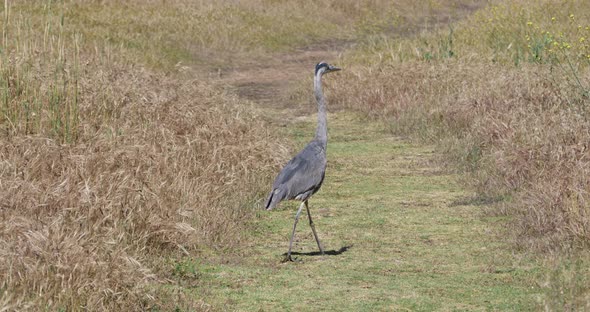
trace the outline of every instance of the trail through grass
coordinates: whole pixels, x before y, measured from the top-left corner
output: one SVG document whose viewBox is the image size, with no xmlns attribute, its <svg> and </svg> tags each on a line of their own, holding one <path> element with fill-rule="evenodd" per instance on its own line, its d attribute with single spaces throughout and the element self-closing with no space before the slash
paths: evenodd
<svg viewBox="0 0 590 312">
<path fill-rule="evenodd" d="M 197 271 L 202 282 L 193 292 L 215 309 L 248 310 L 372 310 L 532 310 L 540 292 L 536 282 L 541 269 L 533 263 L 514 255 L 509 246 L 498 234 L 503 223 L 501 219 L 481 216 L 481 207 L 472 204 L 471 195 L 457 183 L 459 177 L 436 165 L 433 150 L 427 146 L 416 146 L 391 135 L 377 123 L 368 121 L 347 112 L 329 115 L 330 139 L 328 149 L 329 164 L 324 186 L 309 202 L 320 237 L 328 254 L 320 257 L 305 215 L 300 219 L 293 253 L 300 262 L 280 263 L 286 251 L 297 202 L 285 203 L 274 212 L 261 211 L 253 224 L 250 244 L 231 259 L 217 259 L 218 264 L 186 263 Z M 315 115 L 299 119 L 286 130 L 301 146 L 311 137 L 315 124 Z"/>
<path fill-rule="evenodd" d="M 590 15 L 585 1 L 553 2 L 452 0 L 420 1 L 347 0 L 315 1 L 224 0 L 104 1 L 6 1 L 0 14 L 3 37 L 0 58 L 0 83 L 3 87 L 0 122 L 0 282 L 0 310 L 28 310 L 200 311 L 205 310 L 535 310 L 590 310 L 590 274 L 587 250 L 580 255 L 535 255 L 534 261 L 518 251 L 505 237 L 530 245 L 567 247 L 576 241 L 587 242 L 588 160 L 587 104 L 590 26 L 583 23 Z M 277 211 L 265 212 L 260 205 L 280 162 L 285 161 L 290 139 L 300 148 L 312 137 L 315 121 L 311 81 L 313 65 L 323 59 L 345 68 L 326 82 L 330 110 L 346 110 L 330 115 L 329 171 L 323 188 L 310 203 L 327 256 L 319 256 L 305 216 L 300 221 L 294 252 L 299 262 L 283 263 L 297 203 L 284 203 Z M 419 146 L 391 135 L 384 125 L 349 112 L 395 119 L 395 128 L 443 142 L 436 148 L 451 151 L 446 159 L 467 159 L 466 166 L 478 165 L 479 192 L 488 198 L 507 198 L 517 209 L 488 209 L 458 182 L 465 178 L 436 164 L 437 153 L 431 146 Z M 486 216 L 481 211 L 495 211 L 518 220 Z M 513 188 L 521 186 L 525 192 L 512 196 Z M 488 5 L 463 22 L 457 22 Z"/>
</svg>

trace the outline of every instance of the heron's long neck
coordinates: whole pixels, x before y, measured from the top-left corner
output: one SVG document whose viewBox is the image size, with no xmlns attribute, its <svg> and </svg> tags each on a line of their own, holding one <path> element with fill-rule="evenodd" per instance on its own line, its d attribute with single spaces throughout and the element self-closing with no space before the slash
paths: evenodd
<svg viewBox="0 0 590 312">
<path fill-rule="evenodd" d="M 314 81 L 314 91 L 318 106 L 318 122 L 315 139 L 323 143 L 324 147 L 327 145 L 327 116 L 325 99 L 322 90 L 322 84 L 321 79 L 322 73 L 318 72 L 315 76 Z"/>
</svg>

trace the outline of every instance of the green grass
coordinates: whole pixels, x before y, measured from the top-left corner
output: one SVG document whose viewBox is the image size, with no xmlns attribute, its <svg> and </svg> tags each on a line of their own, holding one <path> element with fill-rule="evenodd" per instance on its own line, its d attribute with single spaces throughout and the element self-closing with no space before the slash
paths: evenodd
<svg viewBox="0 0 590 312">
<path fill-rule="evenodd" d="M 250 244 L 231 256 L 213 257 L 206 262 L 188 261 L 176 267 L 183 272 L 196 272 L 200 281 L 196 287 L 184 290 L 203 300 L 215 309 L 248 310 L 352 310 L 356 311 L 399 310 L 532 310 L 542 292 L 536 283 L 544 270 L 535 262 L 514 254 L 508 243 L 502 241 L 501 230 L 504 220 L 481 215 L 481 207 L 463 204 L 472 196 L 457 183 L 459 177 L 437 166 L 433 159 L 435 155 L 431 147 L 412 145 L 388 134 L 380 124 L 360 119 L 353 114 L 339 113 L 330 116 L 329 164 L 324 187 L 309 202 L 320 237 L 327 251 L 344 251 L 338 255 L 314 256 L 317 248 L 305 216 L 300 219 L 293 251 L 300 262 L 280 263 L 287 247 L 297 202 L 285 203 L 273 212 L 261 211 L 251 225 Z M 300 146 L 312 135 L 315 119 L 311 117 L 290 127 L 288 131 Z"/>
</svg>

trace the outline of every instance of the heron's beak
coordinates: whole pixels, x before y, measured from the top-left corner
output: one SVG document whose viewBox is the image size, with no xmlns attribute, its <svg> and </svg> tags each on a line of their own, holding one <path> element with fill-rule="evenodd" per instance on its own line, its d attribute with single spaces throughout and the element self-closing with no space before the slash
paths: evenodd
<svg viewBox="0 0 590 312">
<path fill-rule="evenodd" d="M 330 66 L 329 69 L 330 72 L 335 71 L 339 71 L 342 69 L 334 66 Z"/>
</svg>

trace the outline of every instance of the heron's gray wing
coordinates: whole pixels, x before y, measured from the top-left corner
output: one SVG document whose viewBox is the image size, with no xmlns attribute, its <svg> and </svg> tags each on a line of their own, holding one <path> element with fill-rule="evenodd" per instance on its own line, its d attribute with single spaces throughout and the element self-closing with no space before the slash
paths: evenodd
<svg viewBox="0 0 590 312">
<path fill-rule="evenodd" d="M 286 199 L 290 199 L 294 198 L 298 195 L 311 190 L 316 190 L 322 185 L 326 167 L 326 157 L 324 148 L 314 142 L 309 144 L 286 165 L 277 177 L 273 184 L 273 188 L 284 188 L 287 190 Z"/>
<path fill-rule="evenodd" d="M 324 147 L 319 143 L 314 141 L 309 144 L 298 154 L 285 165 L 273 183 L 273 189 L 269 195 L 266 205 L 266 209 L 272 209 L 282 200 L 289 199 L 293 199 L 297 196 L 307 192 L 314 193 L 319 189 L 323 181 L 326 167 L 326 156 Z"/>
</svg>

